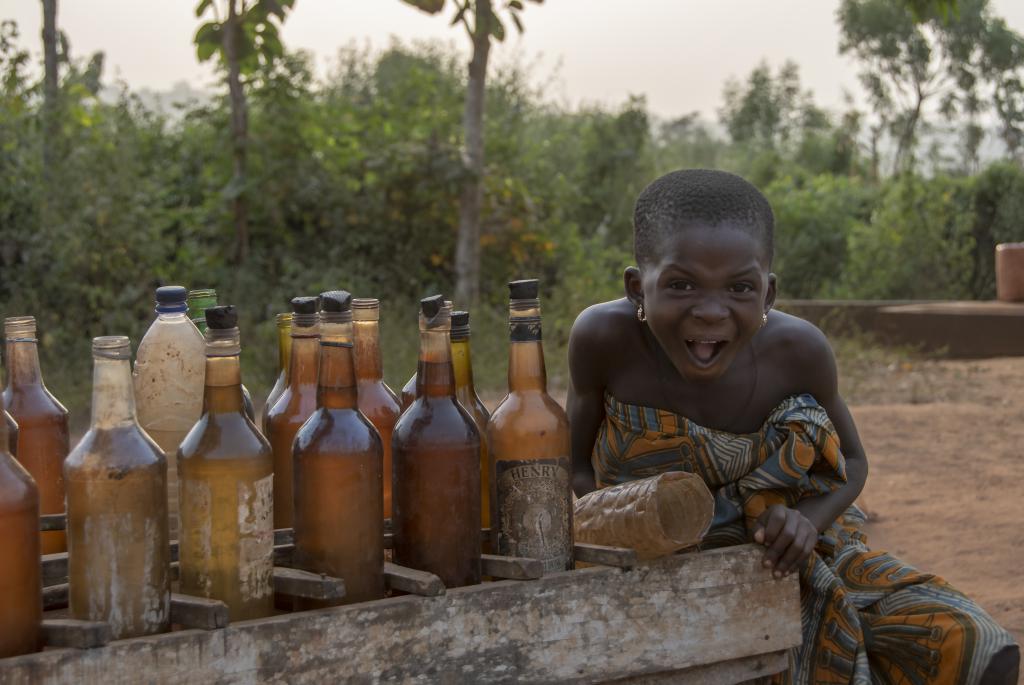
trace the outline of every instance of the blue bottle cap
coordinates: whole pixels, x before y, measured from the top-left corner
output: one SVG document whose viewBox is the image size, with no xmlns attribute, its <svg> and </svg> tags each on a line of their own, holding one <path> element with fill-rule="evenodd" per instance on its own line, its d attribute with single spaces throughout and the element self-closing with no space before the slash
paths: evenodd
<svg viewBox="0 0 1024 685">
<path fill-rule="evenodd" d="M 157 304 L 156 311 L 159 313 L 166 313 L 183 312 L 187 310 L 186 300 L 188 290 L 182 286 L 163 286 L 156 289 L 156 300 Z"/>
</svg>

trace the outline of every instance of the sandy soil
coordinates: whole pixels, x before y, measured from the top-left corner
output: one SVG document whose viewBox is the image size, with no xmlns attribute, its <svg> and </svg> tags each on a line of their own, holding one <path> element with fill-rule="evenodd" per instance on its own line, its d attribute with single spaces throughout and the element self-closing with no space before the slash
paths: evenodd
<svg viewBox="0 0 1024 685">
<path fill-rule="evenodd" d="M 977 601 L 1024 644 L 1024 580 L 1020 577 L 1024 558 L 1024 358 L 971 361 L 891 362 L 879 368 L 858 369 L 846 394 L 868 455 L 871 472 L 860 503 L 869 511 L 868 545 L 889 551 L 922 570 L 939 574 Z"/>
</svg>

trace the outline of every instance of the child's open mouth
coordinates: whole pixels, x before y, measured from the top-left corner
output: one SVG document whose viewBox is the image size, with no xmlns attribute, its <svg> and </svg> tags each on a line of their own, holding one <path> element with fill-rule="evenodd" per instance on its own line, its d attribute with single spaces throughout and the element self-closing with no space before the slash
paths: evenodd
<svg viewBox="0 0 1024 685">
<path fill-rule="evenodd" d="M 725 340 L 707 339 L 688 339 L 686 342 L 687 347 L 693 358 L 699 363 L 706 366 L 712 364 L 724 348 L 729 342 Z"/>
</svg>

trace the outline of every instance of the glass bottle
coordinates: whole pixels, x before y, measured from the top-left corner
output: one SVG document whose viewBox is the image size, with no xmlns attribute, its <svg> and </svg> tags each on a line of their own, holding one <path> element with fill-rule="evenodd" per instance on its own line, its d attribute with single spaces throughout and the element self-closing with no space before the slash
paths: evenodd
<svg viewBox="0 0 1024 685">
<path fill-rule="evenodd" d="M 205 335 L 207 328 L 205 310 L 218 305 L 216 289 L 193 289 L 188 292 L 187 301 L 188 315 L 201 334 Z M 244 408 L 251 421 L 255 421 L 255 409 L 251 394 L 243 383 L 242 388 Z"/>
<path fill-rule="evenodd" d="M 481 579 L 480 484 L 480 434 L 472 417 L 456 398 L 450 346 L 450 305 L 445 305 L 441 295 L 422 299 L 419 321 L 420 339 L 416 398 L 399 419 L 393 435 L 393 518 L 395 563 L 436 574 L 448 588 L 479 583 Z"/>
<path fill-rule="evenodd" d="M 5 318 L 6 357 L 7 361 L 7 385 L 3 393 L 3 406 L 17 425 L 18 431 L 17 459 L 32 476 L 38 489 L 40 512 L 46 514 L 64 513 L 65 508 L 65 489 L 62 467 L 70 448 L 70 439 L 67 410 L 48 390 L 43 382 L 38 355 L 35 319 L 30 316 Z M 62 552 L 66 549 L 65 531 L 40 532 L 42 554 Z"/>
<path fill-rule="evenodd" d="M 18 425 L 10 415 L 2 407 L 2 401 L 0 401 L 0 414 L 6 426 L 8 435 L 7 444 L 8 449 L 11 455 L 16 455 L 18 448 Z"/>
<path fill-rule="evenodd" d="M 273 612 L 273 462 L 269 444 L 244 411 L 241 391 L 240 340 L 234 306 L 218 306 L 207 309 L 206 365 L 203 414 L 179 448 L 181 533 L 179 548 L 181 592 L 221 600 L 227 603 L 231 622 L 266 616 Z"/>
<path fill-rule="evenodd" d="M 487 427 L 488 445 L 491 452 L 492 539 L 496 539 L 498 554 L 540 559 L 548 572 L 570 570 L 573 561 L 572 516 L 570 481 L 570 442 L 569 423 L 563 408 L 547 394 L 537 279 L 510 282 L 510 344 L 508 377 L 509 393 L 493 413 Z"/>
<path fill-rule="evenodd" d="M 294 445 L 295 491 L 294 529 L 297 565 L 303 569 L 344 579 L 346 592 L 343 604 L 382 598 L 384 594 L 383 501 L 382 479 L 384 447 L 380 434 L 358 407 L 356 374 L 353 350 L 352 297 L 347 291 L 334 291 L 321 294 L 318 407 L 297 433 Z M 328 605 L 322 602 L 299 602 L 301 609 Z"/>
<path fill-rule="evenodd" d="M 317 408 L 317 395 L 319 348 L 319 333 L 316 297 L 297 297 L 292 300 L 292 346 L 288 373 L 289 383 L 268 414 L 267 425 L 268 429 L 267 436 L 273 450 L 274 466 L 274 528 L 291 528 L 293 524 L 293 466 L 292 449 L 295 436 L 301 426 Z"/>
<path fill-rule="evenodd" d="M 383 442 L 383 510 L 385 519 L 392 516 L 392 466 L 391 445 L 394 426 L 401 413 L 401 407 L 395 394 L 383 379 L 383 374 L 379 327 L 379 300 L 371 298 L 357 298 L 352 301 L 354 336 L 355 372 L 357 377 L 359 410 L 376 428 Z"/>
<path fill-rule="evenodd" d="M 40 648 L 42 614 L 39 522 L 39 495 L 31 475 L 7 452 L 8 430 L 6 421 L 0 420 L 0 561 L 0 658 L 34 652 Z"/>
<path fill-rule="evenodd" d="M 72 618 L 108 622 L 114 639 L 160 633 L 170 629 L 170 560 L 167 499 L 167 465 L 163 451 L 137 423 L 130 364 L 130 342 L 126 336 L 107 336 L 93 339 L 94 373 L 91 426 L 63 463 L 67 497 L 68 563 L 70 611 Z"/>
<path fill-rule="evenodd" d="M 180 286 L 164 286 L 156 290 L 156 318 L 138 346 L 133 374 L 139 424 L 162 449 L 167 460 L 169 528 L 172 539 L 177 538 L 178 524 L 178 483 L 176 461 L 177 448 L 202 413 L 205 360 L 203 336 L 188 317 L 186 304 L 187 290 Z"/>
<path fill-rule="evenodd" d="M 280 313 L 276 315 L 276 322 L 278 333 L 278 349 L 279 353 L 278 376 L 262 408 L 260 426 L 265 436 L 268 434 L 267 419 L 270 410 L 283 392 L 288 383 L 288 371 L 291 348 L 291 337 L 292 313 Z"/>
<path fill-rule="evenodd" d="M 416 393 L 417 377 L 415 371 L 401 390 L 401 411 L 405 411 L 412 403 L 416 397 Z"/>
<path fill-rule="evenodd" d="M 480 465 L 481 481 L 481 523 L 483 528 L 489 528 L 490 521 L 489 471 L 490 467 L 486 437 L 486 427 L 489 417 L 489 413 L 477 394 L 473 382 L 473 378 L 470 347 L 470 335 L 469 312 L 457 311 L 451 314 L 451 346 L 454 377 L 457 399 L 473 418 L 481 435 Z"/>
</svg>

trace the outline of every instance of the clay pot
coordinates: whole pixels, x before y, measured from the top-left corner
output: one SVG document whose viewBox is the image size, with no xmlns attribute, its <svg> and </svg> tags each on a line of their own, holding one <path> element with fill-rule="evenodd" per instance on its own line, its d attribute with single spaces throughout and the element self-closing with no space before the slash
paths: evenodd
<svg viewBox="0 0 1024 685">
<path fill-rule="evenodd" d="M 1006 302 L 1024 302 L 1024 243 L 1005 243 L 995 246 L 995 264 L 997 295 L 998 300 Z"/>
</svg>

